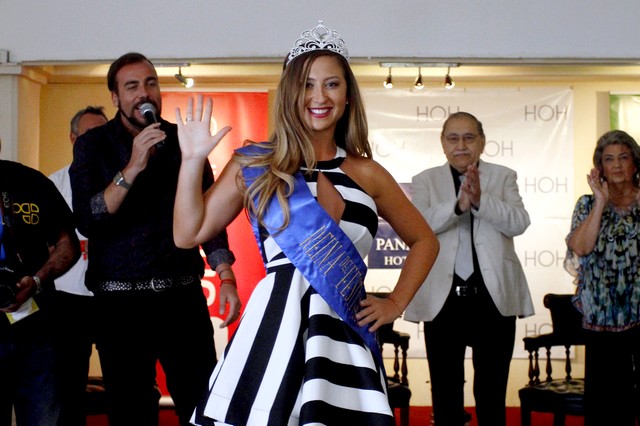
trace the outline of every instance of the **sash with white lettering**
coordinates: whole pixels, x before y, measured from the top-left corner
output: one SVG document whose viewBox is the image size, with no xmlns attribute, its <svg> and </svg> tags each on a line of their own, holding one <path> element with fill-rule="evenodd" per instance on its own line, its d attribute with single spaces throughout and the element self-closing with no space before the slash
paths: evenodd
<svg viewBox="0 0 640 426">
<path fill-rule="evenodd" d="M 368 331 L 368 326 L 360 327 L 354 315 L 360 310 L 359 302 L 366 297 L 364 283 L 367 267 L 352 242 L 337 224 L 316 201 L 309 189 L 301 171 L 294 174 L 295 182 L 294 191 L 289 198 L 290 214 L 289 226 L 280 232 L 270 234 L 287 257 L 309 282 L 316 291 L 364 341 L 374 355 L 376 362 L 383 368 L 380 350 L 374 334 Z M 270 201 L 263 220 L 268 229 L 277 230 L 283 223 L 283 213 L 275 196 Z M 243 167 L 242 171 L 247 187 L 260 175 L 265 172 L 263 167 Z M 257 219 L 253 214 L 251 219 L 256 240 L 261 248 Z M 251 146 L 238 149 L 241 154 L 247 155 L 265 148 Z"/>
</svg>

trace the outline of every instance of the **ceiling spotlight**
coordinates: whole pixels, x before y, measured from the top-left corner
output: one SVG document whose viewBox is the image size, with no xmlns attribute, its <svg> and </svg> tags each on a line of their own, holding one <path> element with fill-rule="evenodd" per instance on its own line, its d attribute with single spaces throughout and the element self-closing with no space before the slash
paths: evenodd
<svg viewBox="0 0 640 426">
<path fill-rule="evenodd" d="M 182 72 L 181 71 L 181 67 L 179 67 L 179 73 L 174 75 L 176 78 L 184 87 L 189 88 L 193 87 L 193 86 L 195 82 L 193 78 L 183 76 Z"/>
<path fill-rule="evenodd" d="M 416 90 L 420 90 L 424 89 L 424 86 L 422 80 L 421 69 L 419 66 L 419 72 L 417 77 L 414 83 L 414 87 Z"/>
<path fill-rule="evenodd" d="M 383 83 L 383 87 L 387 89 L 389 89 L 393 88 L 393 84 L 391 72 L 391 67 L 389 67 L 389 72 L 387 77 Z"/>
<path fill-rule="evenodd" d="M 450 67 L 448 67 L 446 76 L 445 77 L 445 81 L 444 85 L 446 89 L 451 89 L 455 87 L 455 83 L 450 76 Z"/>
</svg>

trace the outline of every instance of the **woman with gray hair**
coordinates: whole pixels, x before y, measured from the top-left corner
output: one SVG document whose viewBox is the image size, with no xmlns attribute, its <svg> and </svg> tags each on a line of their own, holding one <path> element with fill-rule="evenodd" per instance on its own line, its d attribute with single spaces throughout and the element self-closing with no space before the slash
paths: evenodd
<svg viewBox="0 0 640 426">
<path fill-rule="evenodd" d="M 640 147 L 630 135 L 620 130 L 606 132 L 598 141 L 593 157 L 594 167 L 586 178 L 593 194 L 580 196 L 574 210 L 570 232 L 566 239 L 568 247 L 565 267 L 575 278 L 577 289 L 574 304 L 581 311 L 587 335 L 585 370 L 585 426 L 612 424 L 620 426 L 635 425 L 636 411 L 640 404 L 640 260 L 638 256 L 640 217 Z"/>
</svg>

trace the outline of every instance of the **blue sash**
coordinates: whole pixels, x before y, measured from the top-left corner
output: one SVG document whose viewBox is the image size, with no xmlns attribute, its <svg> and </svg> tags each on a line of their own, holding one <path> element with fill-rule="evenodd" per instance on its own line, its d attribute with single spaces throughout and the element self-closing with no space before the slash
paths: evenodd
<svg viewBox="0 0 640 426">
<path fill-rule="evenodd" d="M 275 232 L 283 223 L 284 218 L 276 197 L 272 197 L 263 220 L 271 235 L 290 261 L 304 276 L 315 290 L 350 327 L 362 338 L 373 354 L 380 368 L 384 369 L 379 346 L 374 333 L 368 331 L 369 326 L 359 327 L 355 315 L 360 309 L 360 301 L 367 297 L 363 282 L 368 268 L 351 241 L 338 225 L 317 202 L 310 191 L 301 172 L 294 174 L 295 182 L 294 191 L 289 198 L 289 205 L 291 210 L 289 226 L 280 232 Z M 242 171 L 247 187 L 260 175 L 264 172 L 264 168 L 254 167 L 243 167 Z M 251 214 L 253 230 L 259 246 L 261 247 L 257 218 Z M 265 148 L 250 146 L 237 150 L 243 154 L 247 155 Z"/>
</svg>

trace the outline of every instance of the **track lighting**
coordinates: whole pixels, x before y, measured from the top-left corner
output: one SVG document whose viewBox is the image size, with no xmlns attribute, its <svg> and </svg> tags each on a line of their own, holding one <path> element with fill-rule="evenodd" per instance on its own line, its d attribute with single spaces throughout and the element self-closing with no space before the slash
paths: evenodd
<svg viewBox="0 0 640 426">
<path fill-rule="evenodd" d="M 450 75 L 450 69 L 461 66 L 459 63 L 451 62 L 415 62 L 379 62 L 380 67 L 387 68 L 388 70 L 388 75 L 383 84 L 384 87 L 390 89 L 394 87 L 391 74 L 392 68 L 418 68 L 418 74 L 414 81 L 412 90 L 420 91 L 425 88 L 422 77 L 422 67 L 431 70 L 435 68 L 447 68 L 447 72 L 445 78 L 445 86 L 447 89 L 451 89 L 456 85 Z M 431 71 L 427 75 L 427 79 L 434 73 Z M 404 74 L 400 71 L 401 80 Z"/>
<path fill-rule="evenodd" d="M 445 75 L 445 80 L 444 87 L 447 89 L 451 89 L 455 87 L 455 83 L 450 76 L 450 67 L 448 67 L 446 77 Z"/>
<path fill-rule="evenodd" d="M 193 86 L 195 82 L 193 78 L 183 76 L 183 75 L 181 71 L 181 67 L 179 67 L 179 71 L 178 74 L 175 74 L 176 79 L 185 87 L 188 88 L 194 87 Z"/>
<path fill-rule="evenodd" d="M 424 84 L 423 86 L 421 71 L 421 67 L 419 67 L 418 70 L 418 75 L 414 83 L 414 89 L 419 90 L 425 89 L 424 88 Z"/>
<path fill-rule="evenodd" d="M 393 88 L 393 84 L 391 72 L 391 67 L 389 67 L 389 71 L 388 75 L 383 84 L 383 87 L 387 89 L 389 89 Z"/>
</svg>

